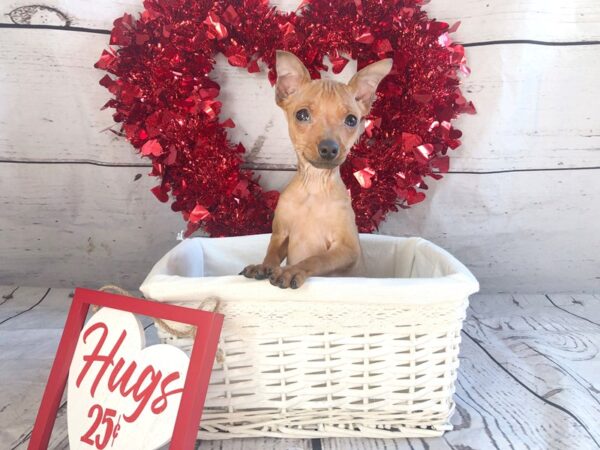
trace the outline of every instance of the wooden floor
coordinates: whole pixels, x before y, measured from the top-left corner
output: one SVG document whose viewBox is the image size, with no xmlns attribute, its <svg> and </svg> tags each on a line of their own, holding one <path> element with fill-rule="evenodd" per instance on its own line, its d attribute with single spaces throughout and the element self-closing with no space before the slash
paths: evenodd
<svg viewBox="0 0 600 450">
<path fill-rule="evenodd" d="M 473 297 L 464 329 L 456 394 L 457 410 L 453 418 L 454 430 L 439 438 L 382 440 L 360 439 L 287 440 L 255 439 L 224 441 L 203 441 L 198 448 L 215 450 L 306 450 L 310 449 L 337 450 L 381 449 L 424 450 L 450 449 L 463 450 L 509 449 L 572 450 L 600 449 L 600 295 L 549 295 L 481 295 Z M 62 329 L 70 299 L 70 290 L 0 286 L 0 450 L 26 449 L 47 376 Z M 66 430 L 66 408 L 63 402 L 52 438 L 51 449 L 68 449 Z M 153 340 L 153 326 L 148 322 L 147 331 Z"/>
</svg>

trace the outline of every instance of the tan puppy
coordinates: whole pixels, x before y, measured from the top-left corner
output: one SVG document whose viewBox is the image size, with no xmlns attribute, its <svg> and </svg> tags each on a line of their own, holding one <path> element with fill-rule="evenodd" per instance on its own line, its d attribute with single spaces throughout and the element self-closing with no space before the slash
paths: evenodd
<svg viewBox="0 0 600 450">
<path fill-rule="evenodd" d="M 374 100 L 378 84 L 391 71 L 392 59 L 381 60 L 362 69 L 346 84 L 328 80 L 311 80 L 308 70 L 296 56 L 288 52 L 278 51 L 276 57 L 276 102 L 285 112 L 289 127 L 289 133 L 298 158 L 298 169 L 293 179 L 281 194 L 275 211 L 272 237 L 263 263 L 246 267 L 241 273 L 249 278 L 264 279 L 269 277 L 272 284 L 284 288 L 299 288 L 309 276 L 330 275 L 346 275 L 356 272 L 361 262 L 361 250 L 350 197 L 340 176 L 339 166 L 344 162 L 349 151 L 363 131 L 363 117 L 367 115 Z M 287 266 L 279 267 L 286 257 Z"/>
</svg>

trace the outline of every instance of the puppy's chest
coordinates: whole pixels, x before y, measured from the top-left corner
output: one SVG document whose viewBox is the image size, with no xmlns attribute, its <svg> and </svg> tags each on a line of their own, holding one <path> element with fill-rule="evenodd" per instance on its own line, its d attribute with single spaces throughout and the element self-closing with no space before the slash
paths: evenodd
<svg viewBox="0 0 600 450">
<path fill-rule="evenodd" d="M 304 229 L 318 230 L 324 232 L 338 228 L 347 222 L 348 211 L 351 211 L 349 200 L 343 199 L 334 199 L 324 196 L 306 194 L 292 201 L 285 201 L 289 199 L 284 199 L 278 207 L 281 211 L 278 215 L 290 232 L 293 230 L 299 232 Z"/>
<path fill-rule="evenodd" d="M 352 211 L 349 201 L 344 199 L 335 199 L 314 195 L 308 195 L 295 199 L 300 201 L 290 202 L 283 201 L 278 207 L 277 216 L 289 236 L 287 264 L 294 264 L 308 257 L 327 251 L 338 235 L 348 232 L 348 226 L 352 226 L 353 220 L 348 213 Z"/>
</svg>

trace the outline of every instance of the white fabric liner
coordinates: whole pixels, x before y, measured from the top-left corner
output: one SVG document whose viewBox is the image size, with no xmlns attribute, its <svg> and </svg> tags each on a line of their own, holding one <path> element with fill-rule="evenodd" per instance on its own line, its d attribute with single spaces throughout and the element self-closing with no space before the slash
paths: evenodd
<svg viewBox="0 0 600 450">
<path fill-rule="evenodd" d="M 479 289 L 478 282 L 468 269 L 448 252 L 424 239 L 416 237 L 408 238 L 361 233 L 360 239 L 367 270 L 367 277 L 310 277 L 301 288 L 295 290 L 273 287 L 268 280 L 252 280 L 238 274 L 246 265 L 260 263 L 264 257 L 271 234 L 263 234 L 239 237 L 219 238 L 193 238 L 181 242 L 157 262 L 140 287 L 145 297 L 160 301 L 181 303 L 196 302 L 211 296 L 217 296 L 226 301 L 262 301 L 335 302 L 369 304 L 395 303 L 408 304 L 436 303 L 464 299 Z"/>
</svg>

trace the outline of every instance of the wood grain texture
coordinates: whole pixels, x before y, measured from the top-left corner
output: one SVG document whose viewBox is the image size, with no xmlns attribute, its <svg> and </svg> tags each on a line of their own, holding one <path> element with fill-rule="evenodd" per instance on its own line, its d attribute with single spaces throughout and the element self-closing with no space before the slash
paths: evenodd
<svg viewBox="0 0 600 450">
<path fill-rule="evenodd" d="M 44 301 L 46 295 L 46 291 L 42 291 L 38 288 L 22 287 L 18 289 L 13 289 L 3 295 L 1 303 L 2 308 L 0 311 L 0 325 L 11 321 L 11 325 L 16 321 L 18 321 L 20 316 L 26 312 L 36 308 L 40 303 Z"/>
<path fill-rule="evenodd" d="M 600 272 L 597 250 L 600 246 L 600 236 L 590 224 L 597 221 L 600 198 L 600 185 L 597 181 L 598 171 L 584 171 L 507 173 L 490 175 L 449 175 L 443 180 L 432 185 L 427 200 L 415 207 L 390 215 L 380 228 L 382 234 L 421 236 L 445 248 L 468 266 L 478 278 L 483 292 L 540 292 L 545 289 L 551 291 L 594 292 L 598 291 Z"/>
<path fill-rule="evenodd" d="M 570 2 L 535 0 L 524 2 L 517 0 L 496 1 L 462 0 L 458 1 L 434 0 L 424 8 L 431 17 L 453 23 L 459 19 L 462 23 L 459 34 L 461 41 L 468 42 L 513 39 L 532 39 L 558 42 L 600 39 L 600 7 L 597 3 L 584 0 L 575 0 Z M 113 20 L 126 12 L 135 13 L 142 10 L 142 0 L 112 0 L 108 2 L 87 2 L 83 0 L 50 0 L 41 5 L 32 5 L 31 0 L 7 0 L 0 7 L 0 23 L 40 24 L 65 25 L 98 29 L 111 29 Z M 270 3 L 284 10 L 293 10 L 300 4 L 300 0 L 274 0 Z"/>
<path fill-rule="evenodd" d="M 597 404 L 598 392 L 588 378 L 598 371 L 597 349 L 600 344 L 600 333 L 587 324 L 577 323 L 566 313 L 552 306 L 544 295 L 510 295 L 478 296 L 473 297 L 465 326 L 466 332 L 461 347 L 461 360 L 456 395 L 457 411 L 452 420 L 455 429 L 438 438 L 428 439 L 368 440 L 356 439 L 324 439 L 322 445 L 323 450 L 352 450 L 503 449 L 561 450 L 565 448 L 598 449 Z M 575 304 L 579 311 L 590 315 L 598 311 L 600 300 L 592 295 L 573 296 L 582 300 Z"/>
<path fill-rule="evenodd" d="M 464 92 L 476 105 L 480 114 L 461 117 L 455 125 L 464 132 L 463 146 L 452 152 L 451 171 L 479 171 L 600 166 L 600 122 L 595 104 L 583 99 L 600 97 L 600 65 L 594 64 L 581 71 L 581 62 L 593 60 L 599 46 L 553 47 L 514 45 L 469 48 L 468 52 L 473 74 L 465 80 Z M 112 110 L 99 110 L 111 96 L 97 83 L 104 73 L 92 67 L 107 42 L 107 36 L 82 33 L 65 34 L 54 30 L 8 29 L 0 33 L 0 45 L 9 50 L 0 54 L 0 94 L 5 104 L 0 110 L 0 160 L 51 161 L 92 161 L 108 164 L 149 164 L 138 156 L 126 140 L 110 132 L 108 128 L 120 129 L 112 120 Z M 229 65 L 221 55 L 212 76 L 221 83 L 222 119 L 233 118 L 237 125 L 230 133 L 231 141 L 243 143 L 247 150 L 246 160 L 253 167 L 292 168 L 296 161 L 290 142 L 283 113 L 275 106 L 272 88 L 264 72 L 251 74 Z M 348 64 L 344 72 L 335 78 L 347 81 L 355 71 L 355 64 Z M 566 86 L 573 86 L 573 91 L 566 95 Z"/>
<path fill-rule="evenodd" d="M 445 248 L 467 265 L 478 278 L 484 292 L 520 292 L 542 291 L 546 288 L 555 291 L 594 292 L 598 286 L 597 250 L 600 246 L 600 238 L 595 228 L 600 186 L 597 182 L 598 171 L 580 171 L 509 173 L 489 175 L 451 175 L 432 185 L 425 202 L 410 209 L 391 214 L 380 230 L 382 234 L 424 237 Z M 111 282 L 129 289 L 136 289 L 155 262 L 177 243 L 176 236 L 184 227 L 182 219 L 165 204 L 159 203 L 149 191 L 156 181 L 144 175 L 137 181 L 133 181 L 139 170 L 135 168 L 116 169 L 82 165 L 74 174 L 68 165 L 0 165 L 0 181 L 9 174 L 20 182 L 1 183 L 0 202 L 14 214 L 0 216 L 0 233 L 7 238 L 0 240 L 0 282 L 10 284 L 26 279 L 30 284 L 97 287 Z M 292 176 L 290 172 L 257 172 L 263 175 L 268 189 L 281 189 Z"/>
<path fill-rule="evenodd" d="M 221 441 L 202 441 L 197 443 L 197 449 L 202 450 L 290 450 L 312 450 L 311 441 L 306 439 L 283 439 L 261 438 L 248 438 L 246 439 L 236 439 Z"/>
<path fill-rule="evenodd" d="M 502 365 L 551 406 L 572 412 L 573 418 L 595 443 L 600 447 L 600 430 L 594 417 L 600 417 L 600 392 L 597 387 L 600 364 L 600 324 L 589 319 L 599 317 L 600 300 L 591 296 L 586 296 L 586 304 L 571 303 L 587 310 L 585 315 L 573 314 L 564 308 L 558 308 L 550 296 L 528 295 L 492 296 L 487 303 L 474 303 L 465 330 L 476 340 Z"/>
<path fill-rule="evenodd" d="M 134 168 L 115 170 L 102 167 L 80 166 L 75 173 L 70 166 L 0 165 L 0 179 L 5 180 L 9 174 L 19 183 L 1 183 L 0 203 L 7 206 L 14 214 L 0 216 L 1 250 L 0 277 L 6 285 L 17 279 L 29 279 L 31 284 L 78 285 L 97 287 L 107 284 L 115 284 L 130 289 L 136 288 L 157 259 L 176 243 L 177 233 L 184 228 L 183 220 L 167 206 L 158 202 L 148 190 L 155 182 L 144 176 L 138 181 L 133 181 L 139 170 Z M 23 228 L 30 231 L 23 235 Z"/>
<path fill-rule="evenodd" d="M 2 372 L 2 382 L 0 386 L 0 449 L 25 448 L 37 410 L 60 337 L 68 303 L 68 289 L 54 292 L 47 288 L 19 287 L 8 301 L 0 306 L 0 331 L 0 368 Z M 61 324 L 48 322 L 48 328 L 43 327 L 46 322 L 45 313 L 56 310 L 64 317 Z M 33 328 L 27 318 L 31 315 L 38 317 Z M 3 288 L 0 293 L 9 289 Z"/>
<path fill-rule="evenodd" d="M 23 450 L 27 448 L 28 440 L 41 398 L 45 383 L 62 331 L 71 299 L 72 291 L 68 289 L 55 289 L 22 287 L 0 286 L 0 294 L 7 296 L 14 291 L 9 303 L 0 306 L 0 315 L 12 315 L 16 312 L 24 312 L 9 323 L 0 324 L 0 365 L 3 375 L 0 393 L 0 449 Z M 198 448 L 212 450 L 248 450 L 252 449 L 279 450 L 311 450 L 310 440 L 257 439 L 205 442 L 199 443 Z M 66 403 L 63 403 L 59 411 L 49 447 L 52 450 L 69 450 L 66 414 Z M 158 343 L 155 327 L 147 327 L 145 344 L 150 345 Z M 143 323 L 150 324 L 149 318 L 141 318 Z M 35 308 L 29 309 L 36 304 Z"/>
<path fill-rule="evenodd" d="M 200 442 L 196 448 L 214 450 L 305 450 L 320 448 L 324 450 L 397 450 L 503 449 L 559 450 L 568 449 L 588 450 L 597 449 L 598 386 L 596 374 L 598 370 L 599 325 L 584 319 L 597 319 L 600 308 L 600 296 L 575 294 L 547 295 L 477 295 L 472 298 L 461 346 L 461 361 L 455 397 L 457 408 L 452 420 L 455 429 L 438 438 L 378 440 L 374 439 L 333 439 L 311 440 L 245 439 Z M 0 389 L 0 448 L 25 450 L 28 438 L 70 301 L 70 289 L 52 289 L 40 304 L 13 321 L 0 325 L 0 367 L 4 373 Z M 47 292 L 48 288 L 27 288 L 19 287 L 10 300 L 13 310 L 26 311 Z M 65 407 L 60 410 L 49 449 L 68 450 Z M 156 342 L 156 330 L 150 326 L 146 332 L 149 345 Z M 9 295 L 15 287 L 0 286 L 1 295 Z M 0 304 L 0 313 L 7 306 Z"/>
<path fill-rule="evenodd" d="M 0 204 L 13 213 L 0 215 L 0 284 L 16 284 L 16 280 L 28 280 L 29 285 L 82 286 L 97 288 L 106 284 L 115 284 L 128 289 L 137 289 L 145 276 L 162 255 L 177 244 L 176 235 L 186 227 L 180 215 L 172 212 L 169 205 L 159 203 L 149 190 L 157 181 L 145 175 L 147 171 L 134 168 L 119 169 L 82 165 L 74 172 L 70 166 L 58 165 L 29 165 L 0 164 Z M 269 186 L 281 187 L 291 173 L 269 173 Z M 143 177 L 134 181 L 139 172 Z M 14 182 L 5 182 L 9 176 Z"/>
<path fill-rule="evenodd" d="M 547 300 L 555 307 L 562 310 L 567 313 L 588 323 L 600 327 L 600 293 L 591 296 L 574 294 L 555 294 L 546 296 Z"/>
<path fill-rule="evenodd" d="M 0 260 L 0 282 L 37 284 L 98 286 L 113 281 L 131 289 L 137 286 L 157 258 L 176 243 L 174 236 L 184 227 L 181 219 L 147 192 L 156 182 L 143 176 L 148 166 L 125 141 L 104 129 L 114 125 L 109 111 L 99 111 L 109 94 L 96 83 L 103 73 L 91 67 L 109 39 L 106 34 L 65 29 L 69 27 L 108 29 L 113 19 L 125 11 L 140 10 L 141 0 L 86 2 L 82 0 L 52 0 L 41 7 L 21 0 L 10 0 L 0 5 L 0 21 L 20 28 L 2 29 L 0 42 L 0 99 L 0 201 L 11 213 L 0 217 L 0 249 L 7 257 Z M 598 45 L 566 47 L 504 44 L 468 48 L 473 75 L 465 83 L 465 89 L 478 107 L 479 115 L 462 117 L 456 125 L 464 131 L 464 145 L 452 155 L 451 174 L 440 182 L 432 182 L 429 198 L 409 211 L 392 215 L 380 229 L 385 234 L 421 235 L 449 249 L 474 270 L 486 292 L 592 291 L 598 282 L 598 258 L 593 250 L 599 239 L 595 230 L 598 216 L 590 207 L 600 196 L 595 171 L 569 170 L 600 166 L 600 121 L 593 98 L 600 97 Z M 474 0 L 454 2 L 436 0 L 427 6 L 434 16 L 451 21 L 462 16 L 463 25 L 456 37 L 471 42 L 498 39 L 534 39 L 561 42 L 587 41 L 599 37 L 600 3 L 587 0 L 568 2 L 481 2 Z M 223 118 L 232 116 L 238 124 L 231 136 L 247 145 L 250 166 L 292 169 L 294 160 L 282 115 L 272 100 L 272 89 L 262 73 L 251 76 L 225 64 L 221 58 L 213 75 L 222 83 Z M 282 187 L 290 173 L 268 171 L 263 179 L 271 186 Z M 292 9 L 296 2 L 286 0 L 276 3 Z M 52 25 L 61 29 L 28 29 L 39 25 Z M 550 170 L 554 172 L 494 173 L 496 172 Z M 350 63 L 342 77 L 349 77 L 354 67 Z M 463 172 L 490 173 L 484 177 Z M 140 173 L 143 179 L 137 182 L 131 181 Z"/>
</svg>

